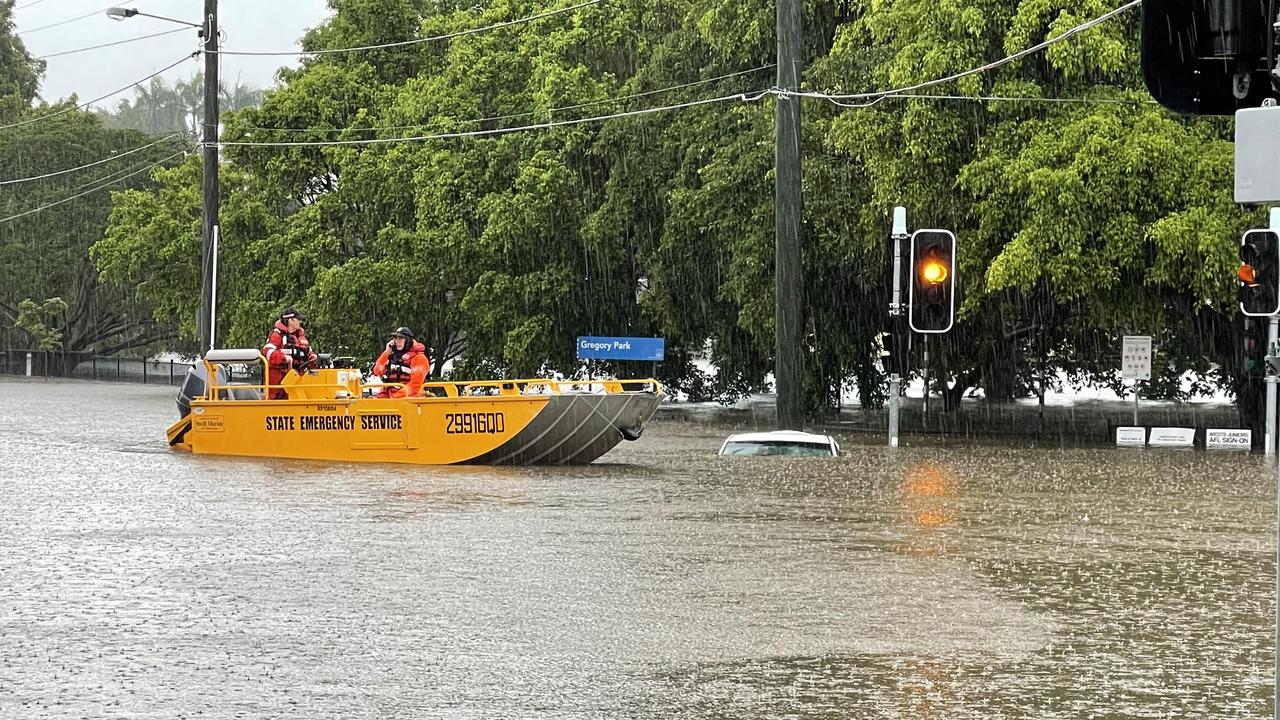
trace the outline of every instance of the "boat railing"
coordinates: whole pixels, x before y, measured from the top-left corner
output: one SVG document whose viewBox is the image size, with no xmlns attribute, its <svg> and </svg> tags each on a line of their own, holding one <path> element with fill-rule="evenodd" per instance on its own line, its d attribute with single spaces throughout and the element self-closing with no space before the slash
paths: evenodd
<svg viewBox="0 0 1280 720">
<path fill-rule="evenodd" d="M 321 371 L 325 377 L 332 373 L 333 382 L 314 376 L 279 384 L 269 384 L 265 356 L 257 349 L 215 349 L 208 352 L 203 360 L 209 378 L 204 400 L 243 400 L 242 391 L 248 387 L 260 395 L 260 399 L 267 398 L 272 390 L 283 389 L 294 399 L 316 400 L 358 398 L 374 387 L 389 388 L 404 388 L 404 383 L 384 382 L 379 386 L 364 386 L 362 373 L 355 368 L 341 369 L 327 368 Z M 654 378 L 620 380 L 616 379 L 561 380 L 542 378 L 507 380 L 436 381 L 423 384 L 421 397 L 455 398 L 579 394 L 658 393 L 662 391 L 660 383 Z M 243 383 L 219 382 L 218 366 L 260 363 L 263 370 L 261 383 Z"/>
<path fill-rule="evenodd" d="M 655 378 L 621 380 L 568 380 L 534 379 L 456 381 L 438 381 L 424 384 L 422 395 L 441 397 L 511 396 L 577 394 L 617 394 L 627 392 L 643 392 L 656 393 L 661 391 L 661 386 Z"/>
<path fill-rule="evenodd" d="M 309 379 L 305 384 L 295 383 L 269 384 L 266 369 L 266 358 L 260 351 L 252 349 L 215 349 L 208 352 L 204 359 L 209 383 L 204 399 L 228 400 L 267 399 L 271 390 L 282 389 L 292 394 L 302 395 L 301 399 L 316 400 L 358 396 L 361 387 L 359 370 L 339 370 L 335 382 L 323 382 Z M 263 369 L 261 383 L 219 383 L 218 366 L 260 363 Z M 254 391 L 259 396 L 251 398 L 242 397 L 241 393 L 246 388 Z M 315 397 L 324 393 L 328 397 Z M 351 377 L 346 377 L 344 373 L 351 373 Z M 387 386 L 398 385 L 387 382 Z"/>
</svg>

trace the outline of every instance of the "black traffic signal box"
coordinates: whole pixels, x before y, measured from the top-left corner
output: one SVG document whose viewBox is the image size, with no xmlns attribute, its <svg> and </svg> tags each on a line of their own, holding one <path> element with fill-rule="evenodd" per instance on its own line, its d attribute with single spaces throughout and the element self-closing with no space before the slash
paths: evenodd
<svg viewBox="0 0 1280 720">
<path fill-rule="evenodd" d="M 1142 0 L 1141 61 L 1144 80 L 1151 95 L 1161 104 L 1177 113 L 1199 115 L 1232 115 L 1237 109 L 1261 106 L 1263 98 L 1276 97 L 1269 75 L 1268 26 L 1275 19 L 1267 17 L 1268 0 Z"/>
<path fill-rule="evenodd" d="M 954 322 L 955 312 L 955 266 L 956 244 L 955 236 L 948 230 L 922 229 L 914 232 L 911 238 L 911 276 L 908 283 L 909 324 L 912 330 L 922 333 L 944 333 L 950 330 Z"/>
<path fill-rule="evenodd" d="M 1249 230 L 1243 236 L 1240 243 L 1239 258 L 1241 263 L 1237 276 L 1240 283 L 1238 295 L 1241 310 L 1246 316 L 1264 317 L 1273 315 L 1280 311 L 1280 233 L 1270 230 Z"/>
</svg>

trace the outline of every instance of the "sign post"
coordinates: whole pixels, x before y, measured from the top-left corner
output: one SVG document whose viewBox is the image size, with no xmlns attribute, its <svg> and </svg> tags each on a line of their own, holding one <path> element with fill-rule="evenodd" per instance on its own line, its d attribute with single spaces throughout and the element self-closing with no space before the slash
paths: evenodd
<svg viewBox="0 0 1280 720">
<path fill-rule="evenodd" d="M 1139 397 L 1137 380 L 1151 380 L 1152 348 L 1152 338 L 1148 336 L 1124 336 L 1122 344 L 1122 379 L 1129 380 L 1134 380 L 1134 426 L 1138 425 L 1138 409 Z"/>
<path fill-rule="evenodd" d="M 902 244 L 908 237 L 906 229 L 906 209 L 900 205 L 893 209 L 891 237 L 892 241 L 892 265 L 891 292 L 889 310 L 893 346 L 889 396 L 888 441 L 890 447 L 899 447 L 899 419 L 902 372 L 906 365 L 904 314 L 901 289 L 902 257 Z"/>
</svg>

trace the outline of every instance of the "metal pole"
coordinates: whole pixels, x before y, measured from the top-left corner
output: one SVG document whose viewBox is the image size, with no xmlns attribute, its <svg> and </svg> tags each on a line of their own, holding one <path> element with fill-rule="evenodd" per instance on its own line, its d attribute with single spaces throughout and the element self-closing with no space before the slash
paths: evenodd
<svg viewBox="0 0 1280 720">
<path fill-rule="evenodd" d="M 777 50 L 777 89 L 775 115 L 775 154 L 776 174 L 775 197 L 775 299 L 776 327 L 775 378 L 777 398 L 777 429 L 800 429 L 802 425 L 801 398 L 802 372 L 802 328 L 801 291 L 802 271 L 800 237 L 802 213 L 800 137 L 800 98 L 792 93 L 799 91 L 804 62 L 804 49 L 802 43 L 802 6 L 800 0 L 776 0 Z"/>
<path fill-rule="evenodd" d="M 1275 607 L 1275 656 L 1274 679 L 1273 712 L 1276 720 L 1280 720 L 1280 476 L 1278 474 L 1276 488 L 1276 505 L 1277 515 L 1275 557 L 1276 586 Z M 1268 418 L 1265 453 L 1273 453 L 1273 440 L 1275 401 L 1275 382 L 1269 382 L 1267 386 Z M 1280 232 L 1280 208 L 1271 208 L 1269 212 L 1269 229 Z M 1268 334 L 1269 341 L 1268 353 L 1272 352 L 1271 347 L 1276 342 L 1277 324 L 1274 315 L 1270 320 Z M 1267 380 L 1274 380 L 1272 376 L 1267 376 Z M 1276 464 L 1280 473 L 1280 463 Z"/>
<path fill-rule="evenodd" d="M 213 347 L 212 324 L 211 319 L 214 308 L 213 286 L 214 258 L 214 241 L 219 214 L 218 159 L 218 131 L 219 101 L 217 0 L 204 0 L 204 85 L 203 140 L 202 144 L 203 174 L 203 205 L 201 266 L 202 270 L 201 301 L 198 322 L 200 337 L 200 352 L 206 352 Z"/>
<path fill-rule="evenodd" d="M 1139 417 L 1139 389 L 1138 380 L 1134 380 L 1134 416 L 1133 425 L 1138 427 Z"/>
<path fill-rule="evenodd" d="M 209 344 L 210 349 L 216 347 L 216 316 L 217 294 L 217 275 L 219 248 L 219 240 L 220 228 L 216 223 L 213 228 L 213 247 L 212 278 L 211 302 L 209 313 L 209 321 L 210 333 Z"/>
<path fill-rule="evenodd" d="M 1267 374 L 1264 379 L 1266 386 L 1266 420 L 1264 442 L 1264 455 L 1272 455 L 1276 453 L 1277 382 L 1280 378 L 1273 375 Z M 1276 345 L 1278 336 L 1280 332 L 1280 318 L 1274 315 L 1268 318 L 1268 325 L 1266 354 L 1271 354 Z"/>
<path fill-rule="evenodd" d="M 922 340 L 923 345 L 922 352 L 923 397 L 923 406 L 922 423 L 925 428 L 928 428 L 929 403 L 929 352 L 928 347 L 929 335 L 925 334 Z"/>
<path fill-rule="evenodd" d="M 902 324 L 901 289 L 901 246 L 906 237 L 906 211 L 904 207 L 894 207 L 892 233 L 893 238 L 892 277 L 891 298 L 889 308 L 892 335 L 890 340 L 892 344 L 893 370 L 890 377 L 889 416 L 889 447 L 899 447 L 899 414 L 901 378 L 900 371 L 905 359 L 900 351 L 904 345 L 901 341 Z"/>
</svg>

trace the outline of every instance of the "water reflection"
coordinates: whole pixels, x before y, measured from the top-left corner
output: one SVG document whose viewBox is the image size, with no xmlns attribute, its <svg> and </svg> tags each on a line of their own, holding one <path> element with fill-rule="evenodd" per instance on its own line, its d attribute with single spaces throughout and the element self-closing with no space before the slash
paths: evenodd
<svg viewBox="0 0 1280 720">
<path fill-rule="evenodd" d="M 985 447 L 885 447 L 845 437 L 840 458 L 721 458 L 714 453 L 724 432 L 658 425 L 594 465 L 576 468 L 410 468 L 191 457 L 164 452 L 160 432 L 172 412 L 171 392 L 104 385 L 0 384 L 0 717 L 289 717 L 822 718 L 1267 717 L 1270 711 L 1273 615 L 1274 465 L 1238 455 Z"/>
<path fill-rule="evenodd" d="M 932 527 L 949 524 L 953 521 L 954 504 L 950 500 L 957 494 L 956 480 L 954 475 L 947 466 L 935 461 L 910 465 L 903 477 L 901 494 L 916 524 L 927 527 Z"/>
</svg>

